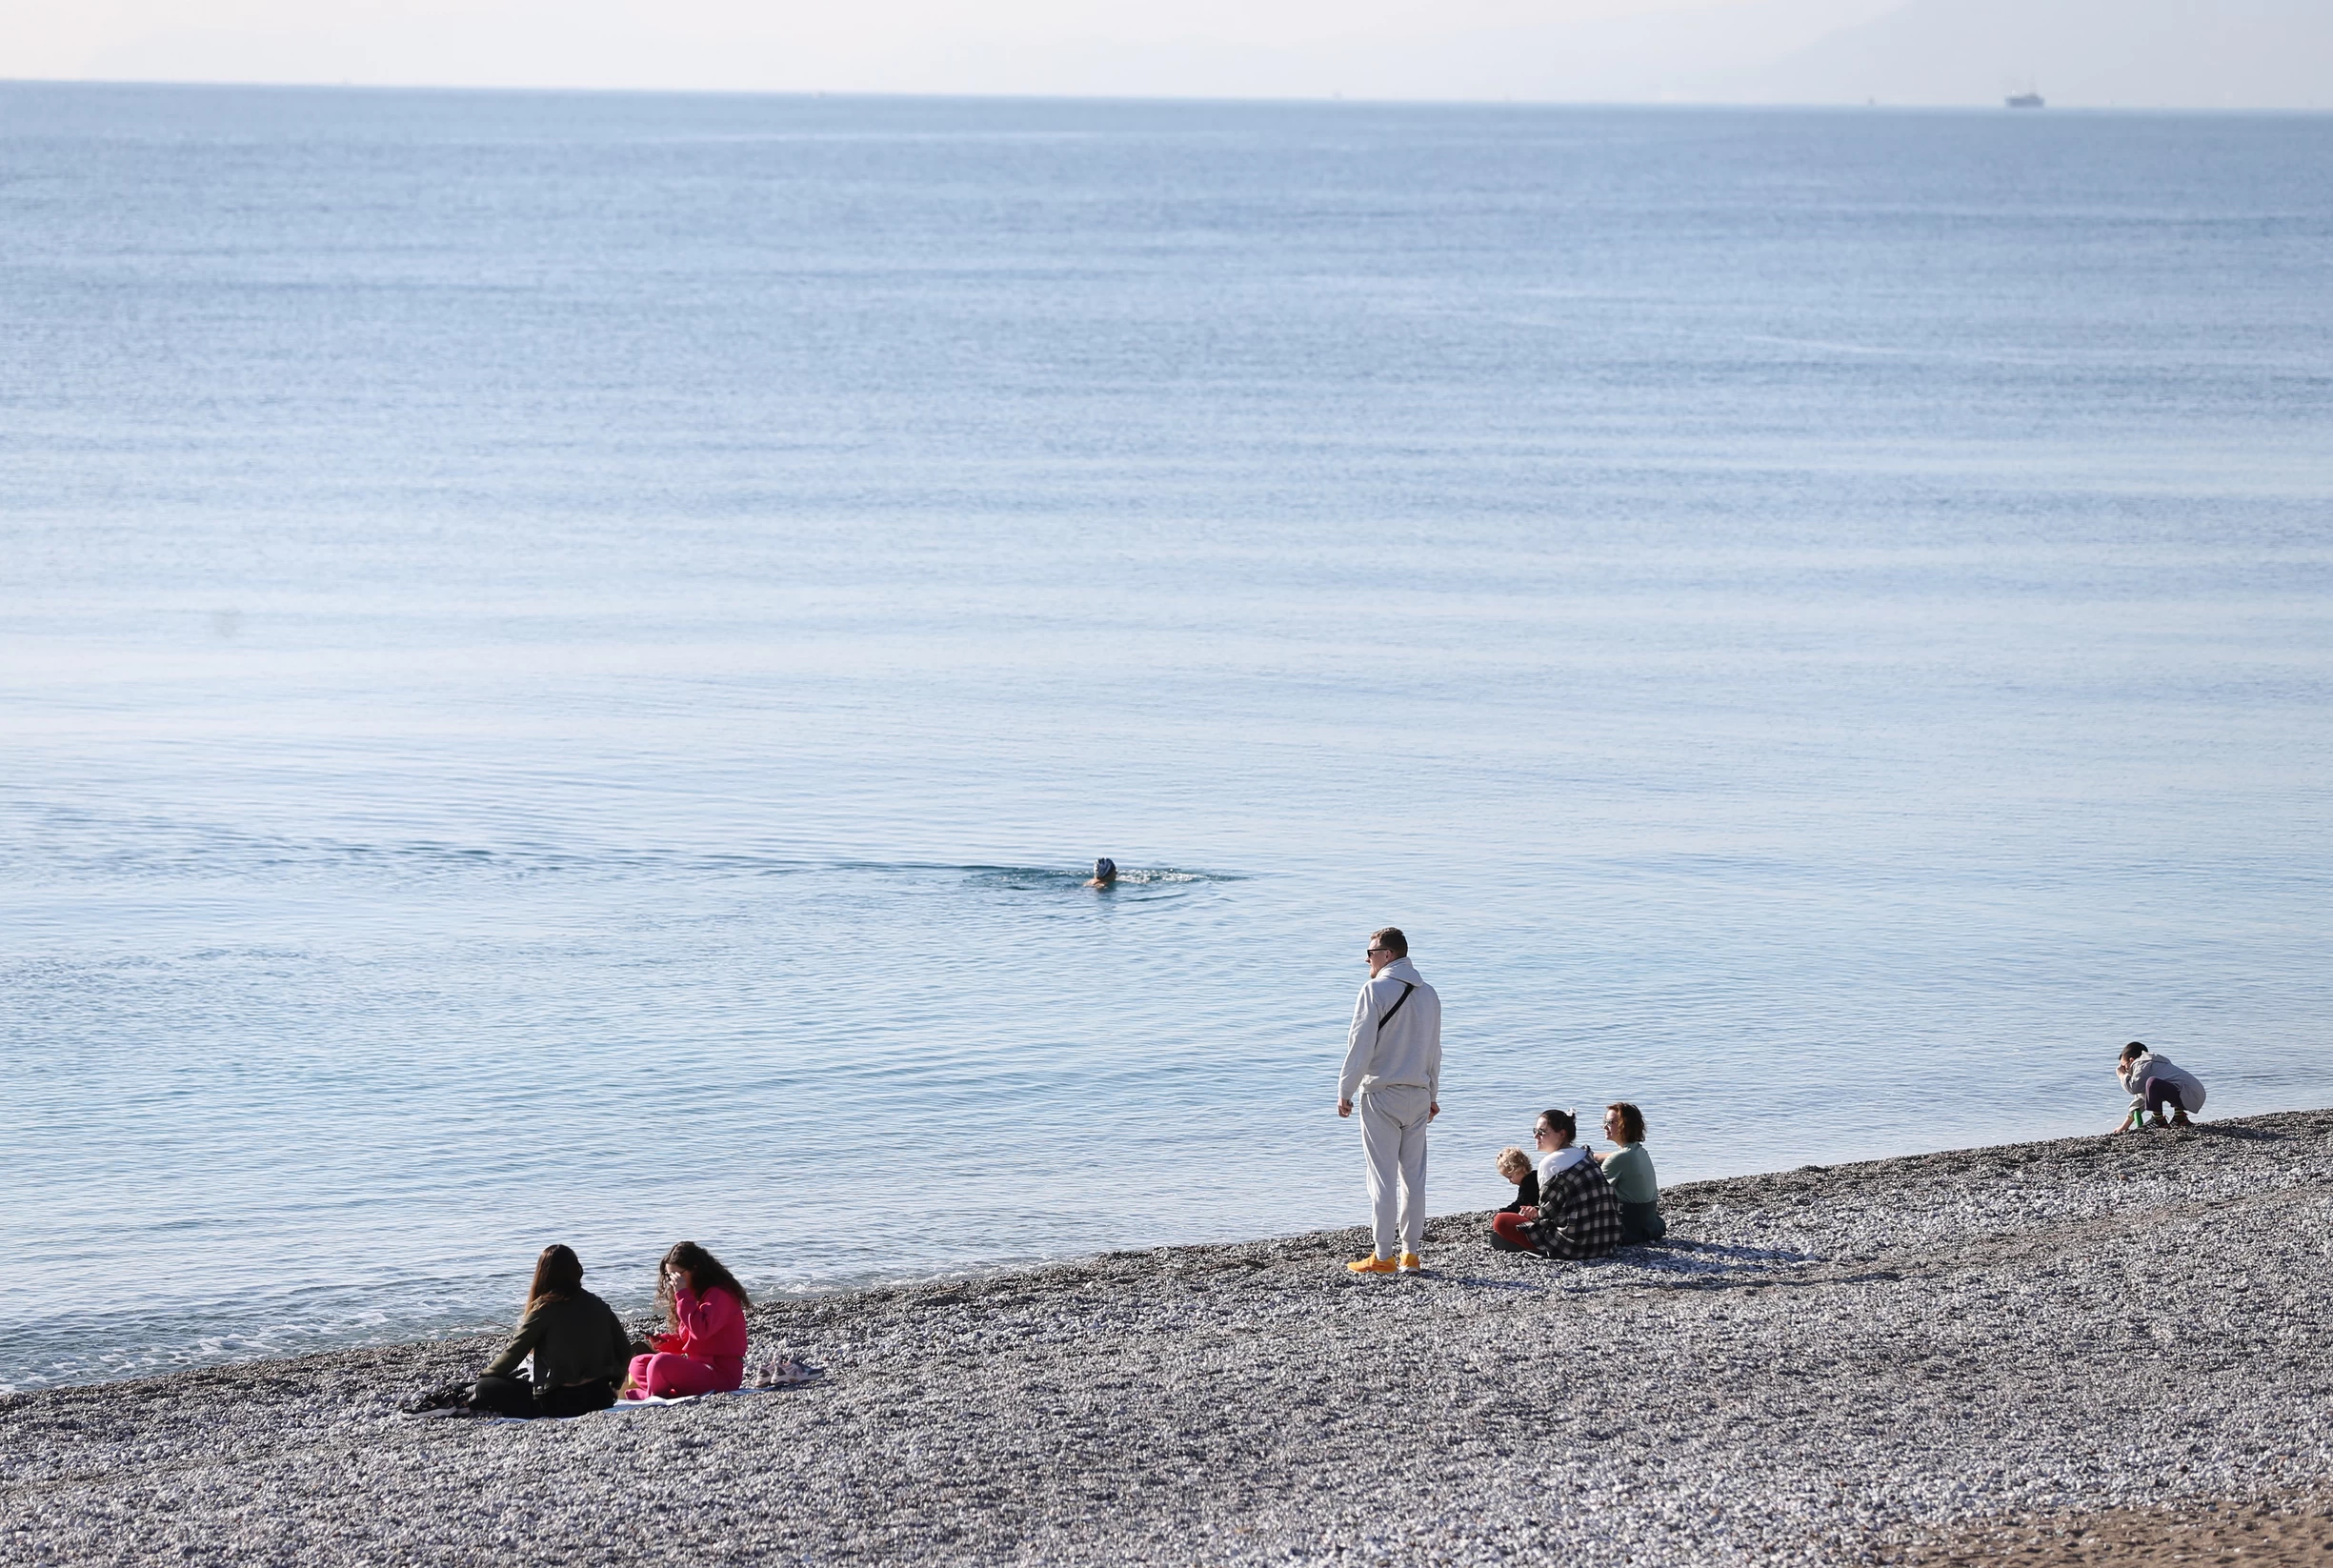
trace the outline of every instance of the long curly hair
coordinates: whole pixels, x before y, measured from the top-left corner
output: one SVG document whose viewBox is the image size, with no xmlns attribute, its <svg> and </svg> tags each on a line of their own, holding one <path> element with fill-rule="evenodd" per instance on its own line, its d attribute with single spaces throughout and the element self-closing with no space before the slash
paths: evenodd
<svg viewBox="0 0 2333 1568">
<path fill-rule="evenodd" d="M 656 1303 L 670 1331 L 678 1329 L 673 1301 L 672 1272 L 675 1267 L 687 1272 L 698 1296 L 717 1287 L 734 1295 L 741 1310 L 751 1306 L 749 1294 L 729 1270 L 708 1251 L 690 1239 L 675 1243 L 663 1257 L 657 1270 Z"/>
</svg>

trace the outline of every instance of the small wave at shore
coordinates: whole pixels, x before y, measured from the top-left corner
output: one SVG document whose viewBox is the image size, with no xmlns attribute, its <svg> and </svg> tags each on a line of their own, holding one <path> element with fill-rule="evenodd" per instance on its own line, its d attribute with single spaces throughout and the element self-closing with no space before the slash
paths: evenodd
<svg viewBox="0 0 2333 1568">
<path fill-rule="evenodd" d="M 70 1320 L 22 1324 L 14 1330 L 0 1396 L 48 1387 L 131 1379 L 199 1368 L 283 1358 L 322 1351 L 458 1337 L 509 1327 L 479 1313 L 417 1312 L 392 1293 L 350 1292 L 330 1304 L 315 1301 L 228 1302 L 155 1315 L 128 1312 L 74 1315 Z"/>
</svg>

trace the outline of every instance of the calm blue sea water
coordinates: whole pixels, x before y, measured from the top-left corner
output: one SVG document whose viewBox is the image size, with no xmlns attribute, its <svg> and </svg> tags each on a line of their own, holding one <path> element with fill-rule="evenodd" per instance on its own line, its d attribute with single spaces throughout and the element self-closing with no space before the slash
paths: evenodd
<svg viewBox="0 0 2333 1568">
<path fill-rule="evenodd" d="M 766 1293 L 1360 1220 L 1356 1138 L 1330 1105 L 1365 932 L 1401 922 L 1449 1019 L 1435 1207 L 1499 1200 L 1490 1158 L 1543 1106 L 1640 1100 L 1665 1179 L 2107 1128 L 2120 1042 L 2154 1040 L 2209 1080 L 2215 1114 L 2333 1099 L 2333 984 L 2324 962 L 2333 772 L 2333 118 L 1740 112 L 140 90 L 0 86 L 0 1387 L 507 1321 L 537 1248 L 567 1239 L 613 1299 L 638 1303 L 664 1245 L 694 1236 Z M 1108 895 L 1076 885 L 1097 853 L 1136 870 Z"/>
</svg>

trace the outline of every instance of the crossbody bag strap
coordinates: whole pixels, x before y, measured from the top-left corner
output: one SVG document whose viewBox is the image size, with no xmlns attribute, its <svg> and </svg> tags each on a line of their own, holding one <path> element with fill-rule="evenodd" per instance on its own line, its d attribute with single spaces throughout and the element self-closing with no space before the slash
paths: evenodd
<svg viewBox="0 0 2333 1568">
<path fill-rule="evenodd" d="M 1404 986 L 1403 994 L 1378 1022 L 1378 1030 L 1381 1033 L 1384 1028 L 1401 1009 L 1417 987 L 1411 982 L 1402 982 Z"/>
</svg>

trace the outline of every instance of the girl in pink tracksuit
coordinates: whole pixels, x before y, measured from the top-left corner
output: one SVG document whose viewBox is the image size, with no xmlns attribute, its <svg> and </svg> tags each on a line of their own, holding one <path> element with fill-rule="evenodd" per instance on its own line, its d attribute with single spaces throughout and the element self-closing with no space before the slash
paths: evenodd
<svg viewBox="0 0 2333 1568">
<path fill-rule="evenodd" d="M 749 1335 L 744 1314 L 750 1303 L 746 1291 L 716 1258 L 693 1241 L 681 1241 L 669 1250 L 660 1267 L 657 1299 L 664 1310 L 669 1332 L 650 1337 L 651 1353 L 632 1358 L 626 1397 L 673 1397 L 734 1391 L 741 1386 Z"/>
</svg>

